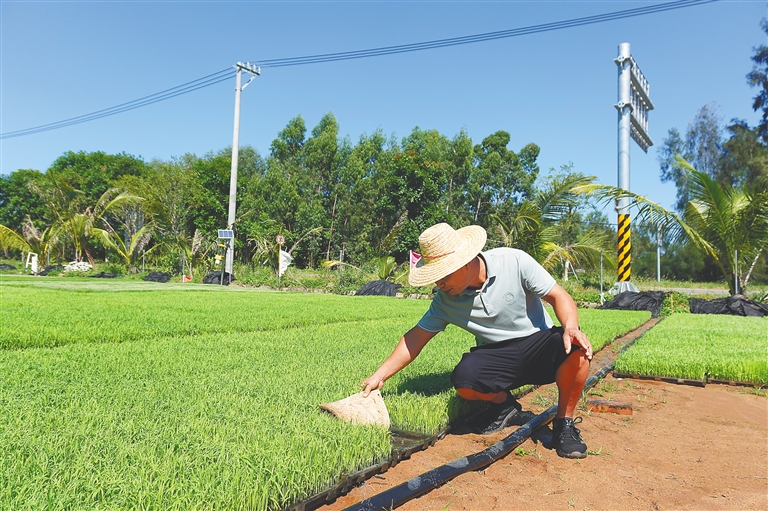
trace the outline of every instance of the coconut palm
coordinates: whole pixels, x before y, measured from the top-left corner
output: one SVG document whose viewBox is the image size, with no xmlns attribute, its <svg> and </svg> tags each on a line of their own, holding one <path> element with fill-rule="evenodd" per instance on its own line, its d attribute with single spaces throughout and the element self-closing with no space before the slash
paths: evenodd
<svg viewBox="0 0 768 511">
<path fill-rule="evenodd" d="M 84 254 L 90 264 L 94 264 L 91 241 L 94 237 L 105 238 L 99 226 L 109 212 L 126 204 L 141 201 L 142 198 L 115 188 L 108 189 L 98 200 L 94 206 L 88 206 L 81 212 L 81 199 L 83 194 L 65 181 L 57 178 L 49 177 L 50 186 L 43 188 L 31 180 L 29 186 L 45 200 L 53 216 L 52 228 L 74 245 L 75 259 L 80 262 Z"/>
<path fill-rule="evenodd" d="M 41 264 L 46 265 L 50 264 L 49 257 L 50 252 L 59 244 L 59 234 L 57 230 L 53 225 L 41 230 L 36 227 L 28 215 L 22 227 L 22 234 L 29 244 L 31 251 L 39 254 Z"/>
<path fill-rule="evenodd" d="M 732 294 L 736 292 L 736 280 L 739 284 L 739 291 L 747 288 L 753 270 L 768 247 L 768 176 L 762 176 L 752 182 L 740 187 L 733 187 L 717 183 L 708 174 L 696 170 L 684 159 L 678 155 L 675 159 L 675 165 L 687 174 L 690 198 L 681 216 L 644 197 L 619 188 L 605 185 L 591 184 L 578 187 L 575 191 L 606 201 L 628 199 L 630 208 L 636 210 L 636 221 L 658 224 L 669 233 L 673 243 L 689 243 L 713 258 Z"/>
<path fill-rule="evenodd" d="M 582 232 L 574 232 L 571 228 L 572 220 L 578 205 L 579 197 L 571 191 L 576 187 L 591 184 L 595 177 L 587 177 L 576 174 L 567 174 L 554 178 L 530 199 L 522 203 L 514 216 L 506 222 L 496 215 L 491 216 L 497 223 L 497 231 L 503 245 L 520 249 L 528 253 L 549 271 L 562 267 L 564 280 L 568 279 L 568 271 L 576 266 L 598 266 L 602 249 L 608 245 L 604 232 L 594 227 Z M 613 260 L 610 256 L 607 260 L 610 266 Z"/>
<path fill-rule="evenodd" d="M 270 221 L 262 225 L 263 230 L 256 235 L 247 239 L 255 245 L 254 252 L 252 259 L 272 268 L 276 274 L 279 272 L 280 260 L 280 252 L 283 251 L 282 246 L 277 244 L 273 235 L 276 232 L 284 236 L 285 239 L 292 239 L 296 237 L 294 234 L 280 227 L 278 223 L 274 221 Z M 299 237 L 286 252 L 292 256 L 292 252 L 296 249 L 299 243 L 307 237 L 321 232 L 324 228 L 321 226 L 309 230 Z"/>
<path fill-rule="evenodd" d="M 40 255 L 40 264 L 45 265 L 49 264 L 48 257 L 49 252 L 58 244 L 58 234 L 52 225 L 41 231 L 35 226 L 31 219 L 27 216 L 22 226 L 22 235 L 3 225 L 0 225 L 0 250 L 17 250 L 36 253 Z"/>
<path fill-rule="evenodd" d="M 0 249 L 5 251 L 12 250 L 31 251 L 31 245 L 25 240 L 23 236 L 7 226 L 0 224 Z"/>
<path fill-rule="evenodd" d="M 151 237 L 152 224 L 146 224 L 134 234 L 127 243 L 123 240 L 122 236 L 113 229 L 110 224 L 105 221 L 105 229 L 100 229 L 94 230 L 102 244 L 108 249 L 117 254 L 126 270 L 130 273 L 138 273 L 138 262 L 140 257 L 150 252 L 159 246 L 158 244 L 145 251 L 144 250 Z"/>
</svg>

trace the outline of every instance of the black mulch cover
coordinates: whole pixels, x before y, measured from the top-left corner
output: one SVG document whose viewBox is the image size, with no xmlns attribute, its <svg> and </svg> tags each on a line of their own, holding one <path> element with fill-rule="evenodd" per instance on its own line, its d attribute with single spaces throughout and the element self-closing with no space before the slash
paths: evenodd
<svg viewBox="0 0 768 511">
<path fill-rule="evenodd" d="M 393 283 L 383 280 L 376 280 L 363 285 L 355 294 L 359 296 L 396 296 L 397 290 L 402 287 L 402 285 Z"/>
<path fill-rule="evenodd" d="M 96 274 L 89 276 L 89 278 L 116 278 L 118 275 L 114 273 L 106 273 L 102 271 Z"/>
<path fill-rule="evenodd" d="M 152 272 L 143 278 L 144 281 L 150 281 L 154 282 L 165 283 L 169 281 L 171 277 L 171 275 L 167 273 L 163 272 Z"/>
<path fill-rule="evenodd" d="M 202 282 L 204 284 L 222 284 L 222 271 L 215 271 L 206 275 Z M 223 285 L 229 285 L 232 281 L 236 280 L 234 276 L 227 272 L 224 272 Z"/>
<path fill-rule="evenodd" d="M 666 293 L 661 291 L 654 291 L 650 292 L 624 292 L 619 294 L 611 300 L 598 307 L 601 309 L 632 310 L 647 310 L 652 312 L 652 317 L 656 318 L 660 314 Z"/>
<path fill-rule="evenodd" d="M 54 265 L 52 266 L 47 266 L 45 269 L 38 273 L 38 275 L 43 276 L 47 276 L 50 272 L 55 271 L 61 271 L 64 269 L 64 265 Z"/>
<path fill-rule="evenodd" d="M 730 297 L 710 300 L 706 300 L 694 298 L 689 298 L 690 311 L 694 314 L 723 314 L 741 316 L 746 316 L 761 317 L 768 316 L 768 305 L 750 300 L 741 295 L 735 295 Z"/>
<path fill-rule="evenodd" d="M 10 264 L 0 264 L 0 271 L 7 270 L 15 270 L 16 268 L 16 267 Z"/>
</svg>

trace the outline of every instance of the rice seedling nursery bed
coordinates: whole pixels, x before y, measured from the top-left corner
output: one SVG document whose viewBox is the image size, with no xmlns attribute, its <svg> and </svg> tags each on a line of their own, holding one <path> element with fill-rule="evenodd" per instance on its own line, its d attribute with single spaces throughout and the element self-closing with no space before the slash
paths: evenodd
<svg viewBox="0 0 768 511">
<path fill-rule="evenodd" d="M 358 385 L 390 352 L 399 336 L 419 319 L 429 302 L 389 298 L 275 293 L 206 286 L 173 288 L 149 283 L 98 282 L 1 277 L 0 287 L 0 436 L 0 504 L 11 509 L 281 509 L 329 487 L 346 475 L 385 460 L 391 451 L 390 432 L 383 428 L 346 424 L 319 411 L 318 404 L 343 398 L 358 390 Z M 451 328 L 427 346 L 419 358 L 387 383 L 383 393 L 395 428 L 433 434 L 467 411 L 450 387 L 449 372 L 474 341 L 467 333 Z M 581 325 L 596 344 L 605 342 L 645 321 L 646 312 L 584 310 Z"/>
<path fill-rule="evenodd" d="M 768 383 L 768 318 L 742 317 L 722 315 L 700 315 L 676 314 L 666 318 L 643 336 L 631 347 L 618 358 L 615 367 L 616 374 L 676 378 L 701 381 L 714 380 L 739 382 L 761 385 Z"/>
</svg>

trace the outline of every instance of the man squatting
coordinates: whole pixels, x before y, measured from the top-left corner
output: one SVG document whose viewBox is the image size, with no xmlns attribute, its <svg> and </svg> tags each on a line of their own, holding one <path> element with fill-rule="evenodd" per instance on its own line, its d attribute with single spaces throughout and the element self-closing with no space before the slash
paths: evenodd
<svg viewBox="0 0 768 511">
<path fill-rule="evenodd" d="M 402 337 L 392 353 L 375 372 L 361 383 L 366 398 L 373 389 L 381 389 L 385 381 L 413 361 L 429 341 L 451 323 L 475 335 L 477 345 L 464 355 L 451 374 L 451 381 L 458 395 L 464 399 L 485 401 L 489 406 L 475 426 L 475 433 L 486 434 L 497 432 L 509 426 L 522 407 L 509 391 L 526 384 L 540 385 L 556 382 L 559 391 L 557 415 L 553 422 L 552 445 L 559 456 L 570 458 L 586 458 L 587 448 L 573 418 L 574 411 L 584 387 L 592 357 L 592 347 L 586 335 L 579 330 L 577 308 L 573 299 L 540 264 L 524 251 L 510 248 L 498 248 L 482 252 L 488 235 L 481 226 L 470 226 L 455 230 L 447 224 L 441 223 L 426 229 L 419 237 L 422 258 L 409 274 L 409 283 L 416 287 L 435 283 L 438 288 L 429 309 L 417 324 Z M 541 300 L 550 303 L 562 327 L 555 327 Z"/>
</svg>

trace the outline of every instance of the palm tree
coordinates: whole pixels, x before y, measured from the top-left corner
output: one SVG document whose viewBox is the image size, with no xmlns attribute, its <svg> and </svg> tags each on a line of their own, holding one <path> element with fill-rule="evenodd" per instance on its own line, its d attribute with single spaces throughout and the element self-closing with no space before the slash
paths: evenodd
<svg viewBox="0 0 768 511">
<path fill-rule="evenodd" d="M 59 244 L 59 234 L 54 225 L 50 226 L 40 231 L 34 224 L 28 215 L 22 227 L 22 234 L 29 244 L 31 251 L 39 254 L 42 266 L 50 264 L 49 257 L 50 252 Z"/>
<path fill-rule="evenodd" d="M 52 228 L 70 241 L 74 247 L 76 260 L 81 261 L 84 253 L 92 266 L 94 262 L 92 254 L 91 239 L 96 237 L 104 239 L 105 234 L 97 227 L 109 212 L 127 203 L 142 201 L 142 198 L 116 188 L 112 188 L 103 193 L 95 205 L 86 207 L 84 211 L 80 212 L 81 205 L 79 200 L 83 194 L 63 180 L 48 176 L 50 186 L 43 189 L 31 180 L 29 186 L 39 194 L 46 202 L 54 219 Z"/>
<path fill-rule="evenodd" d="M 732 294 L 736 292 L 736 281 L 741 291 L 747 288 L 752 272 L 768 246 L 768 176 L 761 176 L 753 182 L 739 187 L 733 187 L 717 183 L 708 174 L 696 170 L 684 159 L 677 154 L 674 164 L 687 174 L 690 198 L 681 216 L 664 208 L 644 197 L 619 188 L 605 185 L 591 184 L 578 187 L 575 192 L 589 195 L 605 201 L 629 198 L 630 208 L 637 208 L 636 220 L 660 225 L 670 233 L 673 242 L 689 243 L 713 258 Z"/>
<path fill-rule="evenodd" d="M 254 243 L 255 247 L 252 259 L 260 263 L 270 267 L 278 274 L 279 272 L 281 252 L 283 251 L 282 246 L 276 243 L 274 233 L 282 234 L 285 239 L 292 239 L 296 237 L 294 234 L 284 229 L 275 221 L 270 220 L 261 226 L 265 229 L 252 237 L 247 238 L 249 242 Z M 292 252 L 296 249 L 298 244 L 307 237 L 322 232 L 323 226 L 314 228 L 310 229 L 303 234 L 292 244 L 291 248 L 285 251 L 288 255 L 292 256 Z"/>
<path fill-rule="evenodd" d="M 133 234 L 127 244 L 123 239 L 105 220 L 104 222 L 106 229 L 96 229 L 95 231 L 99 239 L 104 246 L 118 255 L 123 265 L 129 273 L 138 273 L 138 261 L 142 255 L 147 254 L 159 246 L 158 244 L 146 251 L 143 251 L 151 237 L 152 224 L 146 224 L 134 234 Z"/>
<path fill-rule="evenodd" d="M 24 237 L 12 229 L 4 225 L 0 224 L 0 249 L 5 250 L 13 250 L 30 251 L 32 250 L 30 245 Z"/>
<path fill-rule="evenodd" d="M 49 264 L 48 257 L 49 252 L 58 244 L 58 234 L 52 225 L 41 232 L 35 225 L 28 215 L 22 226 L 22 235 L 4 225 L 0 225 L 0 249 L 5 250 L 18 250 L 35 253 L 39 254 L 41 266 Z"/>
<path fill-rule="evenodd" d="M 595 266 L 599 264 L 601 251 L 609 242 L 602 231 L 596 228 L 590 228 L 585 231 L 574 232 L 571 224 L 580 199 L 573 192 L 573 188 L 591 184 L 595 177 L 587 177 L 576 174 L 567 174 L 554 178 L 531 199 L 522 203 L 517 212 L 508 222 L 504 222 L 498 215 L 493 215 L 503 245 L 518 248 L 528 253 L 550 272 L 556 268 L 562 268 L 564 281 L 568 279 L 568 270 L 578 265 Z M 614 260 L 610 257 L 607 260 L 610 266 Z"/>
</svg>

